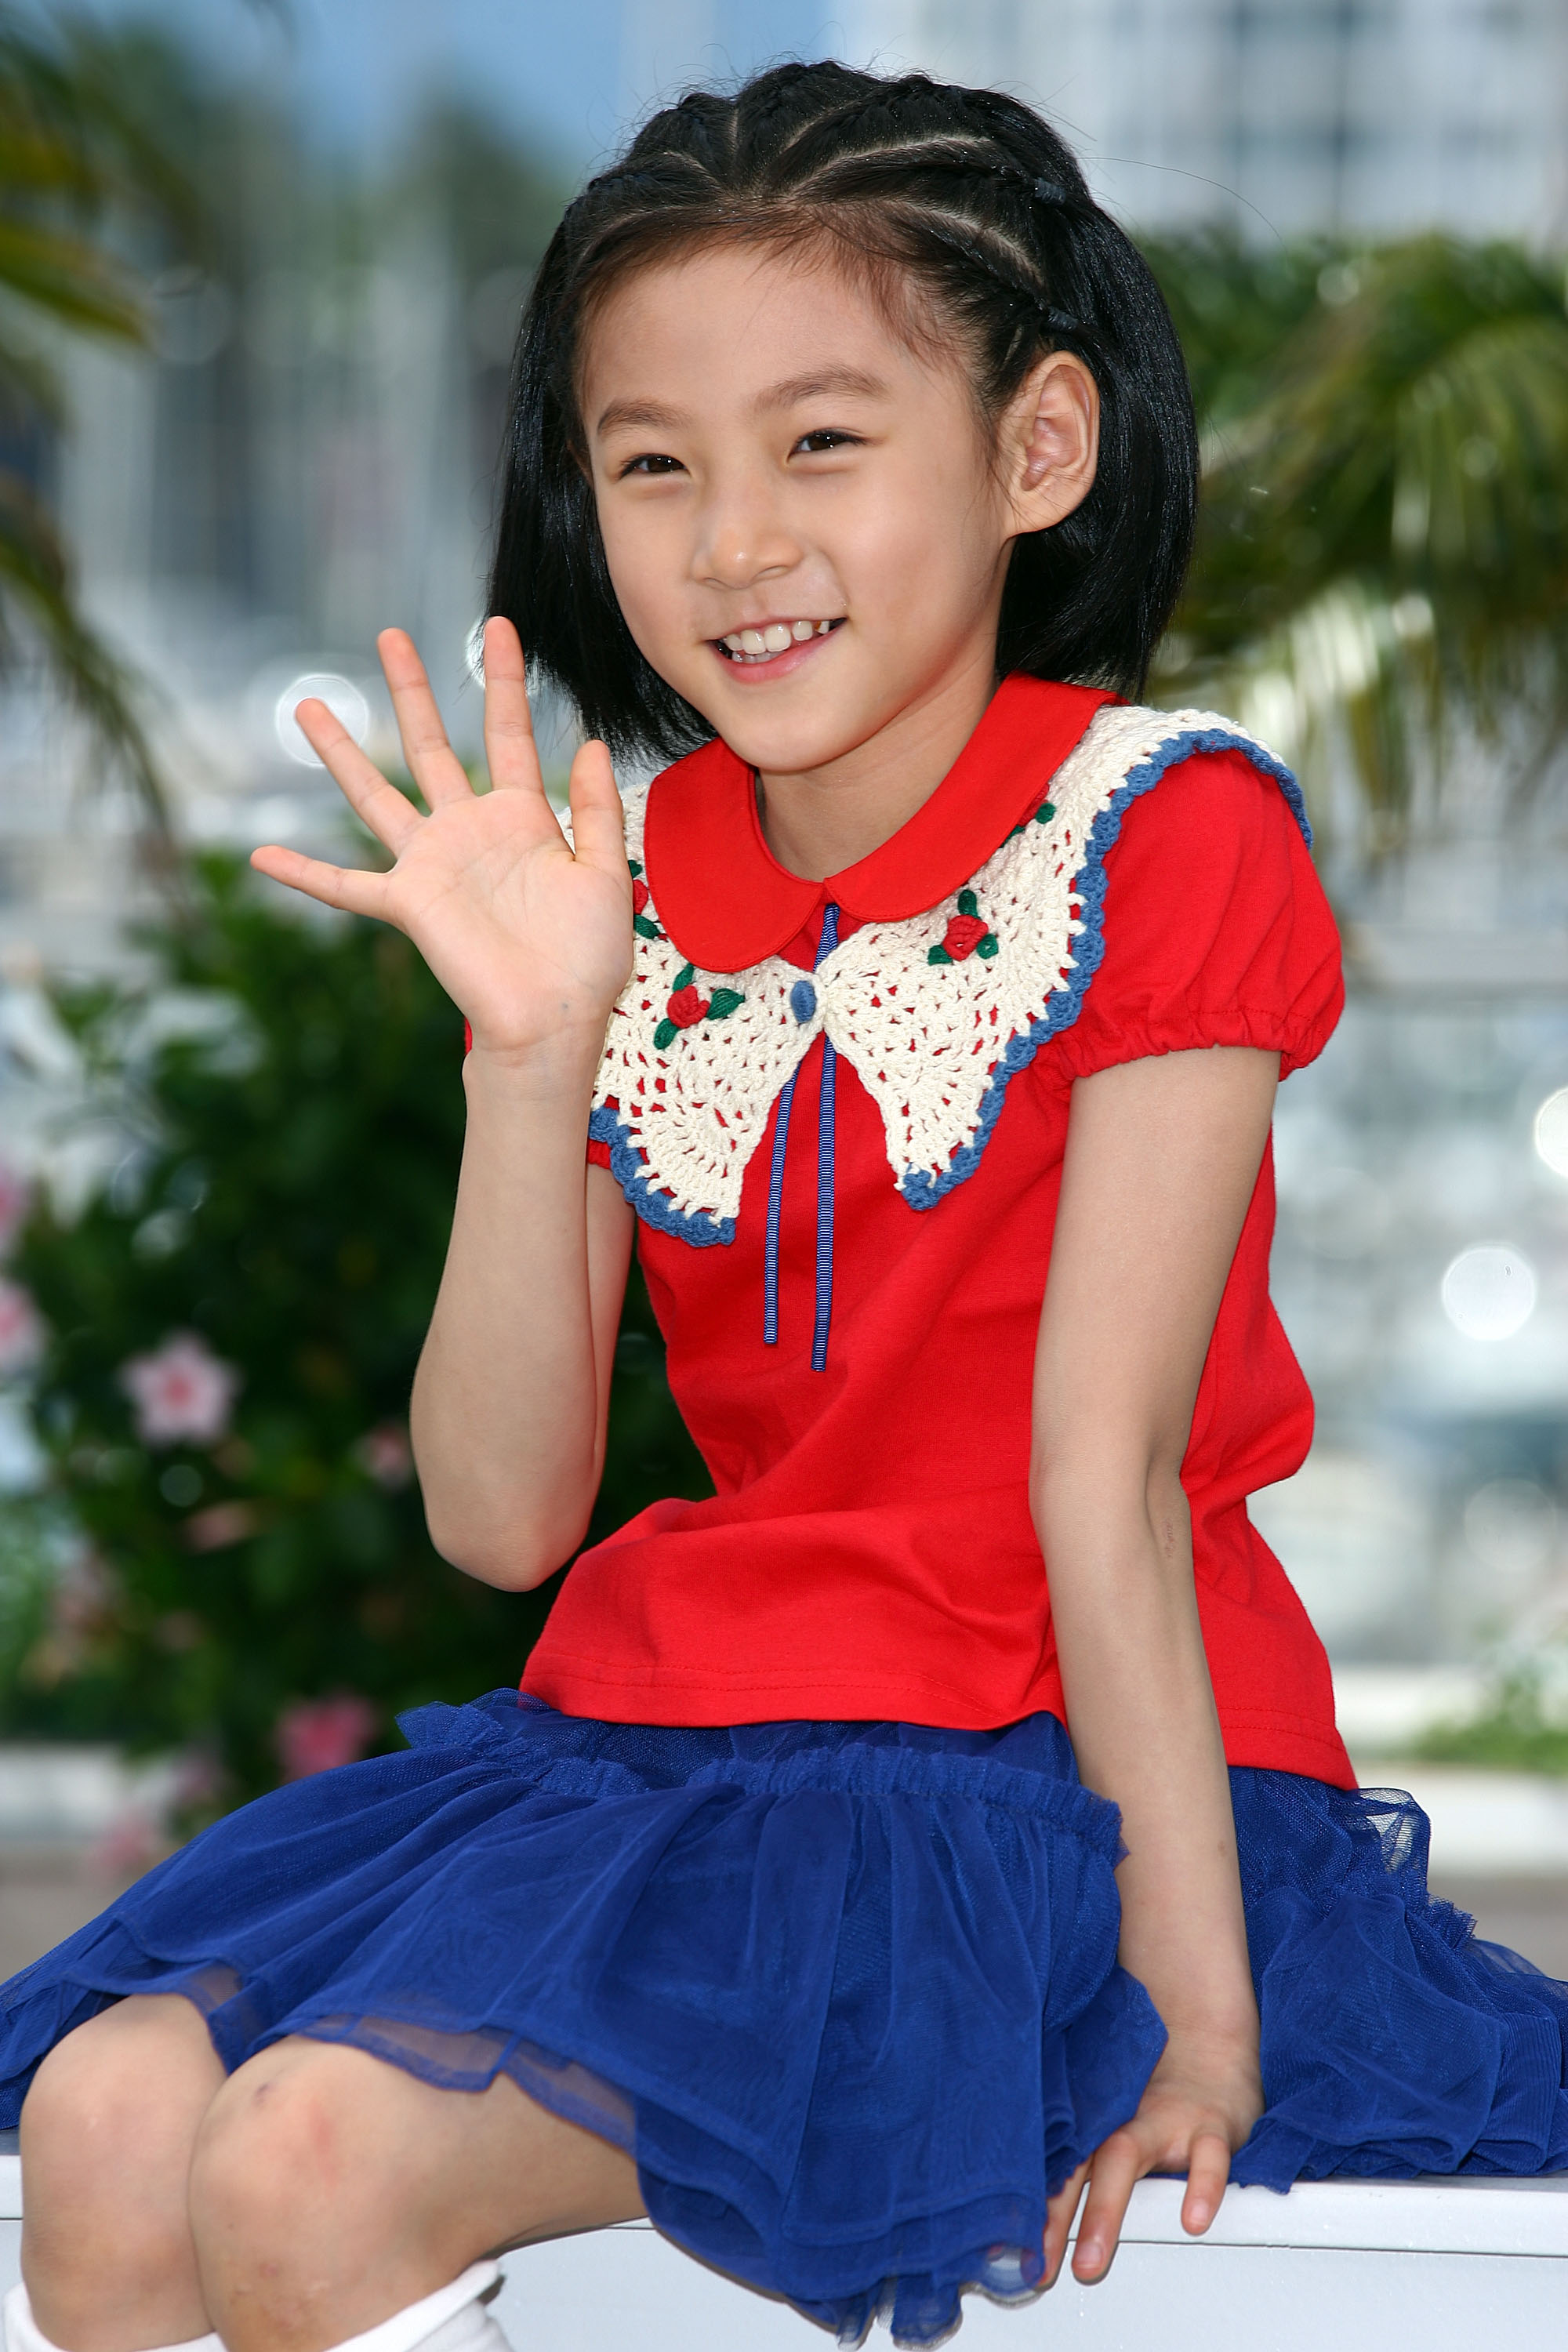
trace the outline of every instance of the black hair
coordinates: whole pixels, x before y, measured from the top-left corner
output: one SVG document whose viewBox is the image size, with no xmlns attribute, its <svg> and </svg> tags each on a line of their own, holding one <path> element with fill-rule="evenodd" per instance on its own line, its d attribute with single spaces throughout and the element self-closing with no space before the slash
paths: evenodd
<svg viewBox="0 0 1568 2352">
<path fill-rule="evenodd" d="M 568 693 L 587 729 L 618 752 L 671 758 L 711 736 L 711 726 L 651 668 L 634 643 L 614 596 L 583 453 L 575 381 L 584 319 L 631 270 L 706 242 L 826 245 L 889 299 L 960 344 L 984 418 L 995 420 L 1045 352 L 1073 351 L 1093 373 L 1101 399 L 1098 474 L 1083 502 L 1058 524 L 1015 541 L 1000 615 L 997 670 L 1106 685 L 1136 696 L 1180 588 L 1192 548 L 1198 462 L 1191 396 L 1176 333 L 1147 263 L 1090 194 L 1071 150 L 1035 112 L 998 91 L 941 85 L 920 74 L 887 79 L 822 62 L 775 67 L 727 95 L 694 90 L 652 118 L 614 167 L 592 180 L 568 209 L 546 252 L 521 322 L 515 356 L 489 610 L 514 622 L 532 667 Z"/>
</svg>

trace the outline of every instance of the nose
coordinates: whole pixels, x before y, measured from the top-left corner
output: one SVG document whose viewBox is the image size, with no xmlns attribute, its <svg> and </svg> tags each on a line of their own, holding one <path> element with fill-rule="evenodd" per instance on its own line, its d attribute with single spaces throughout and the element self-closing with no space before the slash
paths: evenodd
<svg viewBox="0 0 1568 2352">
<path fill-rule="evenodd" d="M 750 472 L 713 484 L 702 506 L 692 559 L 693 576 L 704 584 L 735 591 L 789 572 L 802 561 L 803 549 L 766 481 Z"/>
</svg>

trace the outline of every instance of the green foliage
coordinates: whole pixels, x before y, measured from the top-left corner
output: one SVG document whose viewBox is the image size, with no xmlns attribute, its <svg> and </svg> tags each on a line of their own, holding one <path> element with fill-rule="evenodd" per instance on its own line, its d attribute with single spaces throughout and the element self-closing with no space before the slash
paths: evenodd
<svg viewBox="0 0 1568 2352">
<path fill-rule="evenodd" d="M 1324 275 L 1345 266 L 1343 249 L 1325 239 L 1302 239 L 1260 247 L 1245 243 L 1231 231 L 1215 227 L 1143 241 L 1142 250 L 1160 284 L 1181 341 L 1192 384 L 1201 436 L 1209 450 L 1236 421 L 1248 415 L 1269 389 L 1282 346 L 1319 305 Z"/>
<path fill-rule="evenodd" d="M 1568 1777 L 1568 1724 L 1545 1705 L 1540 1675 L 1518 1669 L 1500 1677 L 1483 1712 L 1468 1721 L 1435 1727 L 1417 1744 L 1416 1754 L 1429 1761 Z"/>
<path fill-rule="evenodd" d="M 115 45 L 85 22 L 41 26 L 36 15 L 0 4 L 0 429 L 15 447 L 37 446 L 62 415 L 54 356 L 60 333 L 91 335 L 134 347 L 148 340 L 142 282 L 123 254 L 124 232 L 132 220 L 163 242 L 184 246 L 200 235 L 200 208 L 167 141 L 128 100 Z M 82 616 L 55 518 L 26 467 L 0 463 L 0 659 L 13 654 L 19 617 L 110 763 L 126 772 L 157 831 L 167 831 L 162 782 L 136 710 L 134 679 Z"/>
<path fill-rule="evenodd" d="M 69 1223 L 40 1204 L 22 1235 L 12 1271 L 32 1292 L 52 1333 L 37 1387 L 37 1422 L 53 1466 L 53 1494 L 90 1547 L 53 1585 L 51 1622 L 33 1643 L 0 1718 L 4 1729 L 123 1738 L 141 1748 L 198 1748 L 221 1766 L 225 1796 L 247 1796 L 278 1778 L 277 1725 L 291 1705 L 347 1691 L 371 1701 L 385 1745 L 395 1711 L 430 1698 L 458 1699 L 517 1677 L 551 1594 L 504 1594 L 461 1576 L 433 1553 L 404 1450 L 407 1391 L 439 1276 L 462 1137 L 461 1021 L 402 935 L 363 922 L 303 922 L 266 904 L 227 863 L 206 859 L 195 869 L 189 918 L 156 940 L 156 982 L 137 994 L 106 988 L 58 1000 L 96 1076 L 97 1099 L 139 1143 L 108 1186 Z M 641 1286 L 630 1299 L 614 1391 L 611 1452 L 595 1534 L 661 1493 L 705 1490 L 702 1471 L 671 1404 Z M 230 1426 L 209 1442 L 145 1443 L 122 1370 L 183 1331 L 240 1375 Z"/>
<path fill-rule="evenodd" d="M 1310 245 L 1256 260 L 1211 238 L 1153 252 L 1189 346 L 1205 418 L 1205 479 L 1197 561 L 1160 670 L 1162 698 L 1236 709 L 1309 769 L 1346 755 L 1389 842 L 1400 838 L 1422 762 L 1439 782 L 1449 749 L 1479 731 L 1527 786 L 1568 730 L 1568 331 L 1562 258 L 1436 234 L 1339 256 Z"/>
</svg>

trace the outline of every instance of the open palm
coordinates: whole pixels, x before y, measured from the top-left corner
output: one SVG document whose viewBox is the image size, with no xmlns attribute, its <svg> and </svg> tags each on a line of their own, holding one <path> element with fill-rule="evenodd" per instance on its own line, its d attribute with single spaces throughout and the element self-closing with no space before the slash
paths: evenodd
<svg viewBox="0 0 1568 2352">
<path fill-rule="evenodd" d="M 409 769 L 429 808 L 424 816 L 384 777 L 321 701 L 305 700 L 296 713 L 300 725 L 352 806 L 396 861 L 384 874 L 338 866 L 277 845 L 257 849 L 250 862 L 258 870 L 328 905 L 392 923 L 410 936 L 471 1025 L 477 1045 L 526 1056 L 569 1031 L 601 1032 L 632 964 L 632 903 L 621 807 L 606 750 L 597 741 L 583 745 L 573 765 L 570 786 L 574 842 L 569 844 L 545 794 L 527 699 L 522 650 L 511 623 L 491 618 L 485 628 L 485 742 L 492 790 L 478 794 L 450 746 L 423 666 L 406 633 L 387 629 L 377 641 Z"/>
</svg>

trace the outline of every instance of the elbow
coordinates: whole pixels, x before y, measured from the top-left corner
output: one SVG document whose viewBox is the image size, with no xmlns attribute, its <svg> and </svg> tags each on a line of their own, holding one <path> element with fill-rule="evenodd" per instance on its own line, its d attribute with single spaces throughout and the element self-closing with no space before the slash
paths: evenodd
<svg viewBox="0 0 1568 2352">
<path fill-rule="evenodd" d="M 575 1515 L 571 1521 L 550 1521 L 518 1513 L 495 1525 L 481 1525 L 471 1513 L 446 1517 L 427 1507 L 426 1523 L 432 1545 L 442 1559 L 463 1574 L 500 1590 L 520 1592 L 537 1589 L 573 1557 L 586 1532 L 588 1511 Z"/>
<path fill-rule="evenodd" d="M 1032 1521 L 1046 1560 L 1062 1564 L 1076 1557 L 1104 1557 L 1108 1549 L 1124 1554 L 1130 1545 L 1145 1554 L 1150 1546 L 1162 1561 L 1191 1567 L 1191 1515 L 1181 1476 L 1182 1450 L 1152 1437 L 1146 1441 L 1125 1439 L 1038 1447 L 1030 1469 L 1029 1496 Z"/>
</svg>

